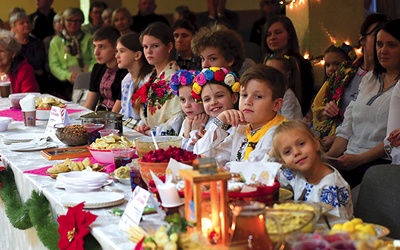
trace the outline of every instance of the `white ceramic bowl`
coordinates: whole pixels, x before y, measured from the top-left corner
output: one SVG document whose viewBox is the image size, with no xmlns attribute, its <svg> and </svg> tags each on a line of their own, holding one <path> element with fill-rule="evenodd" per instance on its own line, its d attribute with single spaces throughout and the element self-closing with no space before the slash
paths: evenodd
<svg viewBox="0 0 400 250">
<path fill-rule="evenodd" d="M 7 131 L 8 127 L 8 125 L 12 120 L 11 118 L 7 117 L 0 117 L 0 132 Z"/>
<path fill-rule="evenodd" d="M 91 149 L 89 146 L 88 148 L 91 154 L 98 162 L 103 163 L 114 163 L 114 156 L 111 150 L 107 150 Z"/>
<path fill-rule="evenodd" d="M 67 184 L 72 183 L 79 183 L 94 184 L 99 183 L 103 184 L 108 180 L 109 176 L 107 173 L 102 172 L 82 171 L 70 171 L 72 172 L 60 173 L 57 178 L 60 178 L 61 181 Z"/>
<path fill-rule="evenodd" d="M 36 109 L 36 119 L 39 120 L 48 120 L 49 118 L 51 109 Z"/>
<path fill-rule="evenodd" d="M 17 109 L 21 109 L 21 107 L 19 101 L 25 97 L 25 96 L 29 94 L 33 94 L 35 97 L 36 98 L 40 97 L 41 94 L 39 93 L 33 92 L 31 93 L 19 93 L 11 94 L 10 93 L 9 98 L 11 102 L 11 105 L 12 107 Z"/>
</svg>

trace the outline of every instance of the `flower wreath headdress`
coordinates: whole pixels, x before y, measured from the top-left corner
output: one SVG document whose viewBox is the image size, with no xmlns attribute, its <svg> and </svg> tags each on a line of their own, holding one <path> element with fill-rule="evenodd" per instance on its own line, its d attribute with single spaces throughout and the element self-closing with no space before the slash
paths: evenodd
<svg viewBox="0 0 400 250">
<path fill-rule="evenodd" d="M 347 44 L 341 41 L 336 41 L 332 44 L 336 47 L 342 50 L 351 60 L 355 60 L 356 56 L 356 54 L 354 49 L 351 45 L 347 45 Z"/>
<path fill-rule="evenodd" d="M 209 68 L 205 68 L 199 73 L 195 76 L 194 82 L 192 86 L 192 95 L 196 102 L 201 103 L 201 96 L 200 96 L 202 89 L 205 84 L 210 83 L 225 84 L 231 89 L 234 94 L 240 91 L 240 85 L 238 76 L 233 72 L 229 71 L 225 68 L 221 67 L 211 67 Z"/>
<path fill-rule="evenodd" d="M 191 86 L 193 83 L 196 75 L 200 73 L 201 72 L 196 70 L 192 70 L 180 69 L 182 70 L 178 70 L 174 75 L 173 74 L 170 80 L 170 86 L 173 94 L 179 96 L 179 86 L 187 86 L 187 85 Z"/>
</svg>

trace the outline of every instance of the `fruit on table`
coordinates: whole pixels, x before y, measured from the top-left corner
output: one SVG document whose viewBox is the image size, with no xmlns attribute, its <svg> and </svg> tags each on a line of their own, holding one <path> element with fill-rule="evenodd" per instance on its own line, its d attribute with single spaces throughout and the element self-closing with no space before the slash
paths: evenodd
<svg viewBox="0 0 400 250">
<path fill-rule="evenodd" d="M 336 224 L 332 227 L 332 231 L 334 232 L 345 231 L 351 233 L 349 234 L 358 233 L 367 234 L 369 235 L 376 236 L 376 232 L 374 226 L 371 224 L 365 223 L 359 218 L 355 218 L 350 221 L 346 222 L 342 224 Z"/>
</svg>

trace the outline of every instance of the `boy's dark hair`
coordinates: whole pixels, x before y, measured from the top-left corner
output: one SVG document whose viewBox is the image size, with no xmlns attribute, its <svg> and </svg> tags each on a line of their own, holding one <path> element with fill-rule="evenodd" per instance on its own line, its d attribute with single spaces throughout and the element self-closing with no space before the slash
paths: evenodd
<svg viewBox="0 0 400 250">
<path fill-rule="evenodd" d="M 111 26 L 107 26 L 99 29 L 94 33 L 92 37 L 93 41 L 95 41 L 108 40 L 111 44 L 115 46 L 119 37 L 120 37 L 120 33 L 115 27 Z"/>
<path fill-rule="evenodd" d="M 246 88 L 246 87 L 250 80 L 257 80 L 265 83 L 272 91 L 272 97 L 274 100 L 279 98 L 283 98 L 286 90 L 287 83 L 286 77 L 278 70 L 274 68 L 267 66 L 263 64 L 257 64 L 247 69 L 243 74 L 240 79 L 240 84 L 242 88 Z"/>
<path fill-rule="evenodd" d="M 174 25 L 172 26 L 172 30 L 174 31 L 179 28 L 182 28 L 187 30 L 191 32 L 193 36 L 198 30 L 197 25 L 187 20 L 183 19 L 180 20 L 176 21 Z"/>
</svg>

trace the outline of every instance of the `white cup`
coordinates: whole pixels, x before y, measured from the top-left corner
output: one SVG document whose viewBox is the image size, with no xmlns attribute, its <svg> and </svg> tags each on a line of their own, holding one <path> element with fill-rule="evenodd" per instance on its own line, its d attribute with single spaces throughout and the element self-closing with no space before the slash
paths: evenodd
<svg viewBox="0 0 400 250">
<path fill-rule="evenodd" d="M 162 203 L 162 206 L 168 208 L 173 207 L 177 207 L 183 204 L 183 200 L 179 197 L 179 194 L 175 184 L 171 183 L 164 183 L 166 184 L 157 187 Z"/>
</svg>

